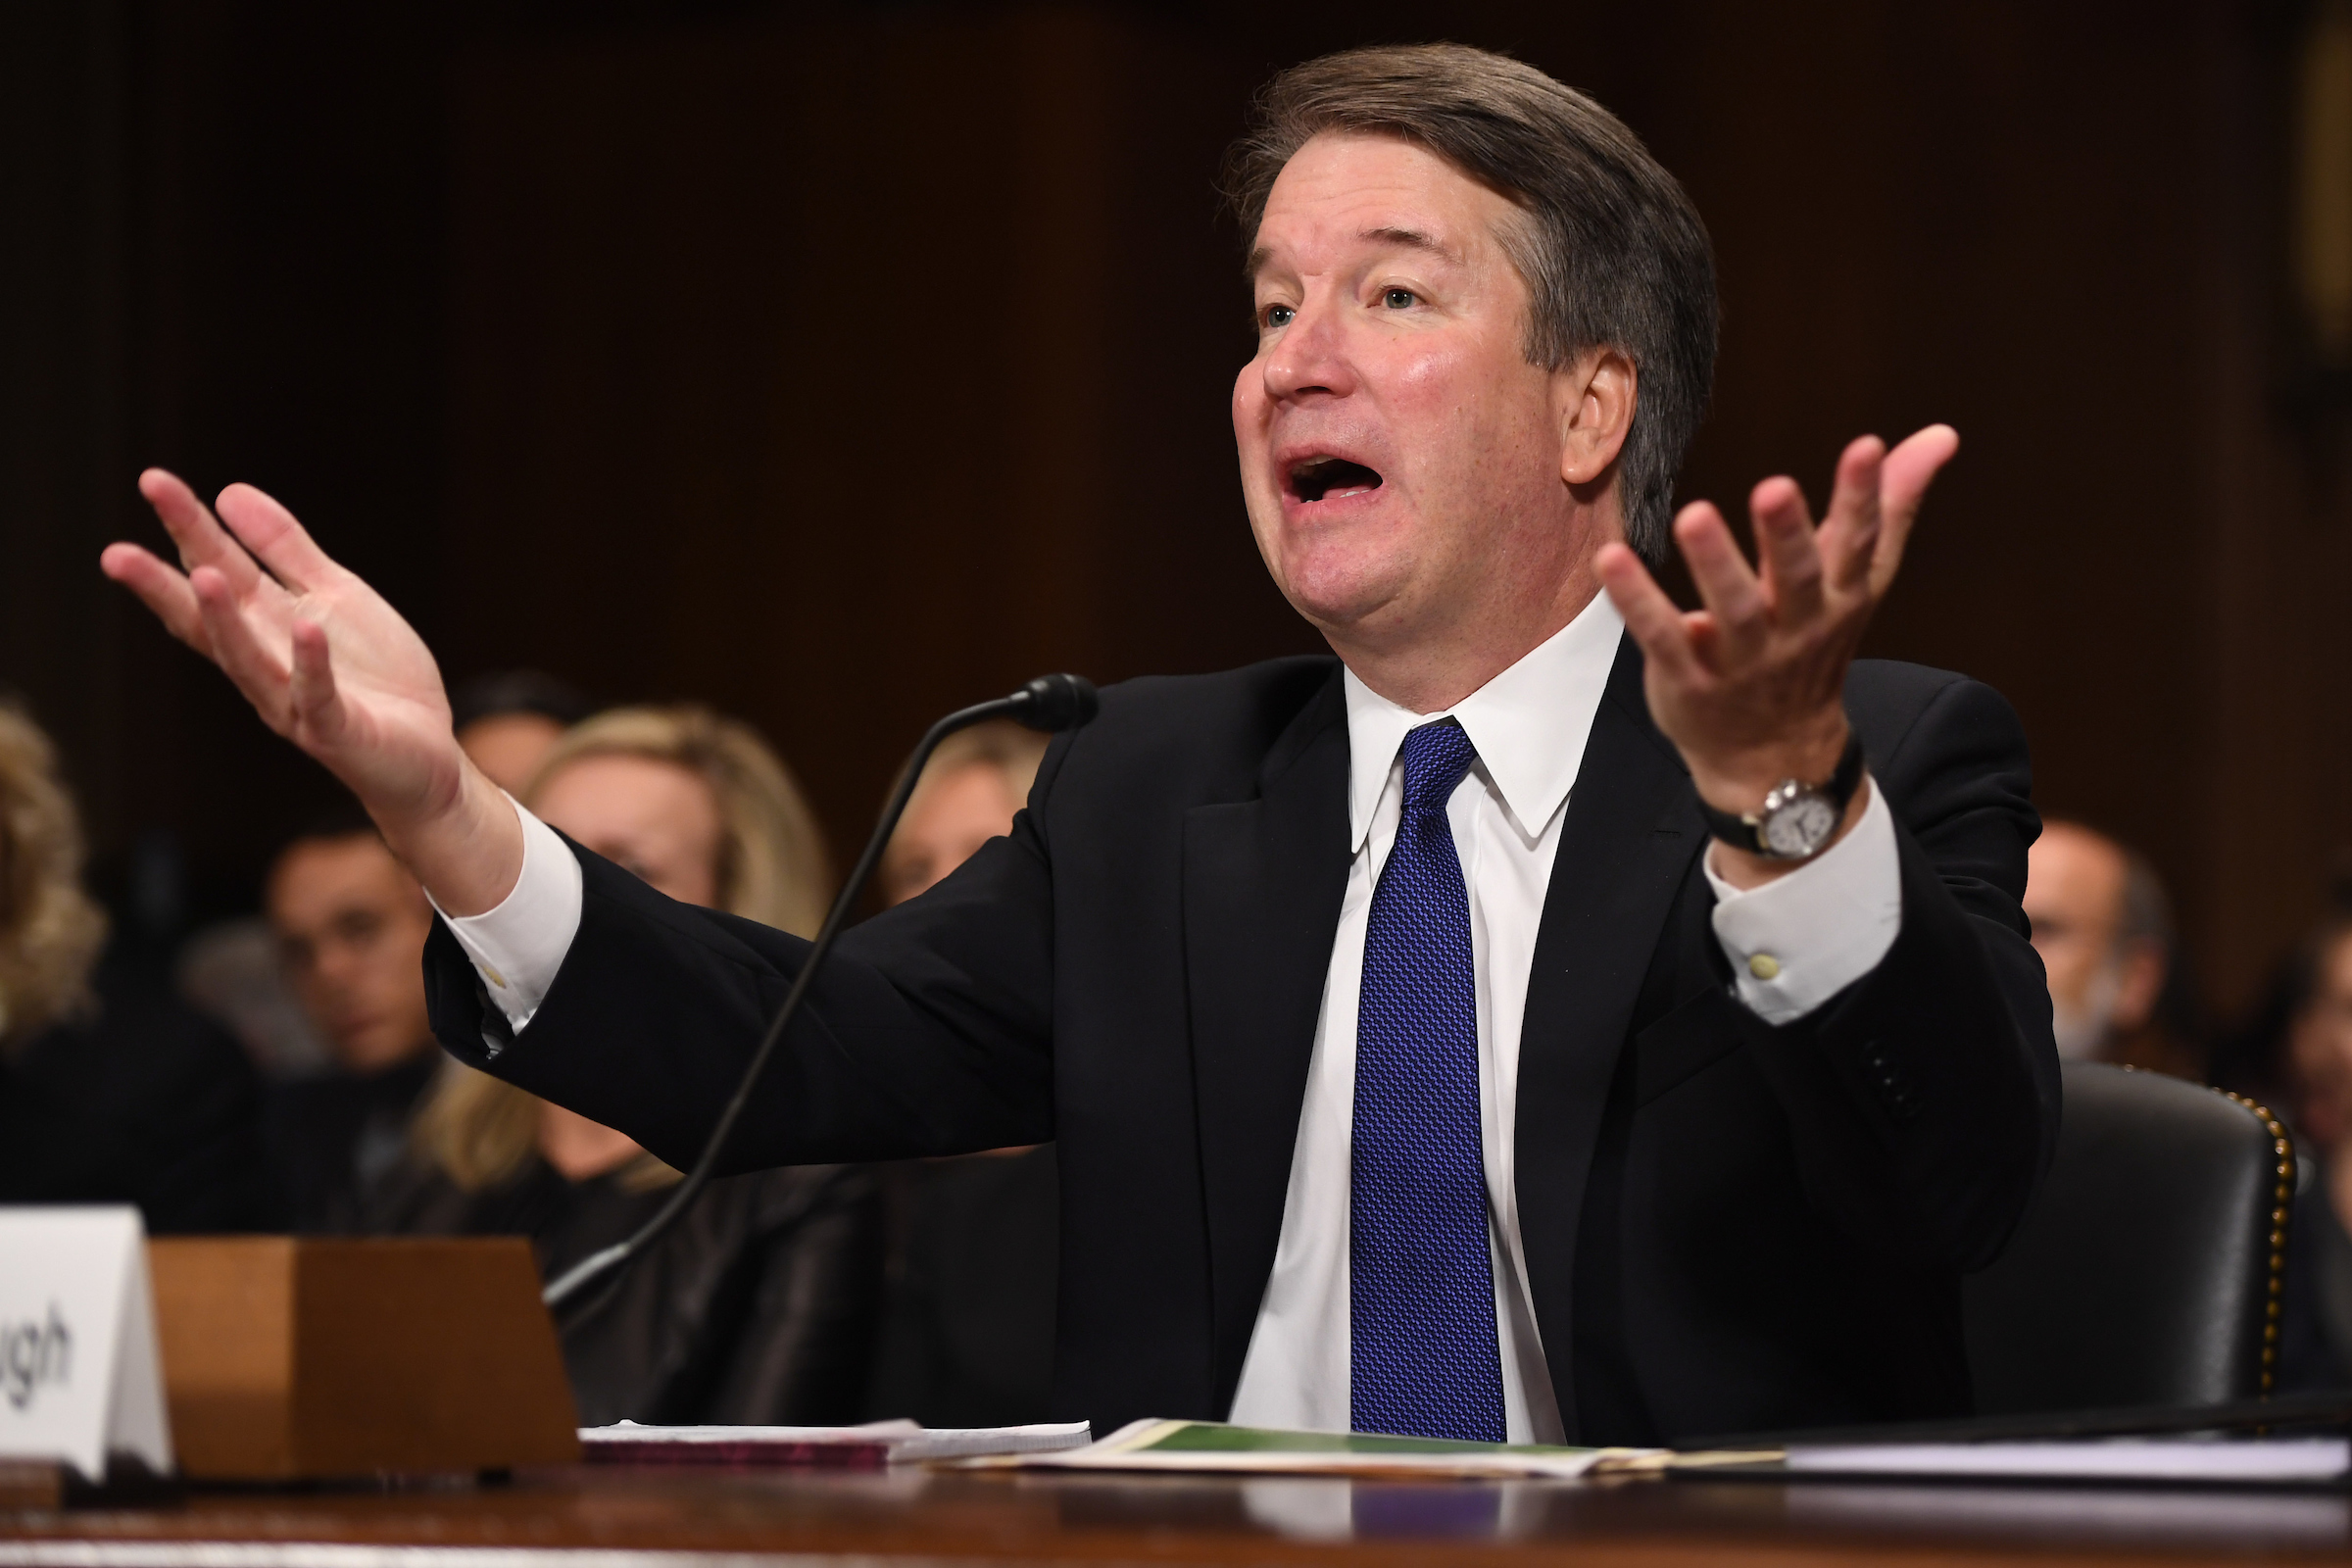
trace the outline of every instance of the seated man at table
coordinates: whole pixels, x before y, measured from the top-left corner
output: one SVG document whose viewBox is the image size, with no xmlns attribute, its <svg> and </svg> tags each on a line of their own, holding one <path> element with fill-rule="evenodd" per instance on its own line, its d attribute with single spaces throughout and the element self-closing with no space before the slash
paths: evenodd
<svg viewBox="0 0 2352 1568">
<path fill-rule="evenodd" d="M 1959 1281 L 1999 1255 L 2054 1147 L 2060 1090 L 2046 994 L 2018 905 L 2035 820 L 2024 734 L 1998 694 L 1962 676 L 1853 657 L 1954 431 L 1845 447 L 1820 526 L 1791 478 L 1753 490 L 1754 566 L 1709 503 L 1673 511 L 1675 472 L 1708 395 L 1718 315 L 1707 236 L 1687 196 L 1621 122 L 1525 64 L 1440 45 L 1356 51 L 1297 66 L 1270 85 L 1232 168 L 1257 339 L 1230 399 L 1248 514 L 1270 574 L 1335 654 L 1111 688 L 1095 721 L 1055 740 L 1016 826 L 932 890 L 851 930 L 809 991 L 728 1151 L 732 1166 L 945 1154 L 1054 1140 L 1063 1211 L 1054 1403 L 1106 1427 L 1146 1414 L 1465 1438 L 1617 1442 L 1956 1414 L 1971 1407 Z M 695 1156 L 810 948 L 800 939 L 668 900 L 517 809 L 457 749 L 432 660 L 413 631 L 261 491 L 230 487 L 214 515 L 174 477 L 142 476 L 186 571 L 122 543 L 102 564 L 236 680 L 267 720 L 355 787 L 445 912 L 428 954 L 437 1029 L 452 1052 L 684 1162 Z M 1703 607 L 1679 611 L 1648 570 L 1679 545 Z M 1827 396 L 1788 364 L 1788 397 Z"/>
</svg>

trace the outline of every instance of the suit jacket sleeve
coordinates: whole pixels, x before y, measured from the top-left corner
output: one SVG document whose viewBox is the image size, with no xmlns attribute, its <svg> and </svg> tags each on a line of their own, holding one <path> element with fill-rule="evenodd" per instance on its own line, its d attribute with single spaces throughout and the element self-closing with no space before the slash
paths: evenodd
<svg viewBox="0 0 2352 1568">
<path fill-rule="evenodd" d="M 2059 1119 L 2059 1077 L 2044 975 L 2021 908 L 2028 847 L 2037 832 L 2024 731 L 2004 699 L 1981 682 L 1950 678 L 1906 719 L 1849 697 L 1849 709 L 1870 752 L 1873 776 L 1894 809 L 1902 898 L 1901 930 L 1880 965 L 1813 1013 L 1778 1028 L 1753 1022 L 1753 1053 L 1791 1125 L 1810 1200 L 1859 1241 L 1920 1267 L 1970 1270 L 1985 1266 L 1998 1255 L 2053 1153 Z"/>
<path fill-rule="evenodd" d="M 731 1140 L 721 1171 L 953 1153 L 1052 1140 L 1053 908 L 1047 805 L 1069 736 L 1049 753 L 1027 811 L 934 890 L 845 933 Z M 754 922 L 672 901 L 612 863 L 573 844 L 584 873 L 580 928 L 537 1014 L 518 1035 L 490 1002 L 458 942 L 436 921 L 424 957 L 435 1033 L 459 1058 L 621 1131 L 681 1169 L 694 1161 L 809 950 L 809 943 Z"/>
</svg>

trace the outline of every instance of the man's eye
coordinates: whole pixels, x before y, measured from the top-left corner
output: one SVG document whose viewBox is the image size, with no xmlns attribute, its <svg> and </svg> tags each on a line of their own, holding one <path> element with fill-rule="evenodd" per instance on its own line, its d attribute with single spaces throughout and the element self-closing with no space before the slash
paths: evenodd
<svg viewBox="0 0 2352 1568">
<path fill-rule="evenodd" d="M 1296 308 L 1285 305 L 1273 305 L 1265 308 L 1262 314 L 1264 324 L 1268 327 L 1277 328 L 1287 326 L 1296 316 Z"/>
<path fill-rule="evenodd" d="M 1400 287 L 1390 287 L 1384 291 L 1383 302 L 1386 307 L 1392 310 L 1406 310 L 1417 303 L 1417 299 L 1411 290 Z"/>
</svg>

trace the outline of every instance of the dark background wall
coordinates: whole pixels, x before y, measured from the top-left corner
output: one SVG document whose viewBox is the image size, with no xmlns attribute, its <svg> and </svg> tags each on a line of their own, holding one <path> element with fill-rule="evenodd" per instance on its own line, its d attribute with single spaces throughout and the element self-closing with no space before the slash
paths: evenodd
<svg viewBox="0 0 2352 1568">
<path fill-rule="evenodd" d="M 1215 667 L 1314 645 L 1262 577 L 1239 507 L 1224 398 L 1250 344 L 1234 236 L 1209 185 L 1252 87 L 1275 67 L 1333 46 L 1429 35 L 1426 12 L 1369 5 L 295 5 L 286 0 L 25 0 L 0 13 L 0 670 L 62 737 L 105 856 L 167 828 L 207 881 L 233 890 L 328 786 L 96 576 L 105 539 L 155 536 L 129 486 L 142 463 L 270 487 L 420 625 L 452 676 L 529 662 L 617 699 L 698 697 L 756 720 L 803 773 L 840 845 L 856 841 L 904 748 L 931 713 L 1054 666 L 1101 677 Z M 2282 0 L 2157 0 L 2137 5 L 1660 0 L 1648 5 L 1457 3 L 1445 35 L 1511 49 L 1610 104 L 1686 181 L 1715 232 L 1727 313 L 1717 400 L 1684 488 L 1735 504 L 1766 472 L 1793 470 L 1818 494 L 1843 438 L 1949 418 L 1967 444 L 1934 502 L 1871 651 L 1971 670 L 2008 692 L 2030 725 L 2045 808 L 2089 816 L 2147 848 L 2176 889 L 2198 966 L 2224 1004 L 2244 1000 L 2320 899 L 2352 824 L 2340 694 L 2352 666 L 2337 414 L 2305 373 L 2286 268 L 2294 51 L 2312 13 Z"/>
</svg>

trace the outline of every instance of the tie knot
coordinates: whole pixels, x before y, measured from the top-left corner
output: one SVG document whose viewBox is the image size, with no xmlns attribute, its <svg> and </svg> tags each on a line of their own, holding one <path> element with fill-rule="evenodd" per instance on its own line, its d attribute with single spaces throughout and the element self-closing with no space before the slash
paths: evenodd
<svg viewBox="0 0 2352 1568">
<path fill-rule="evenodd" d="M 1458 721 L 1450 717 L 1410 730 L 1401 744 L 1404 766 L 1402 808 L 1406 813 L 1443 808 L 1476 758 L 1475 748 Z"/>
</svg>

